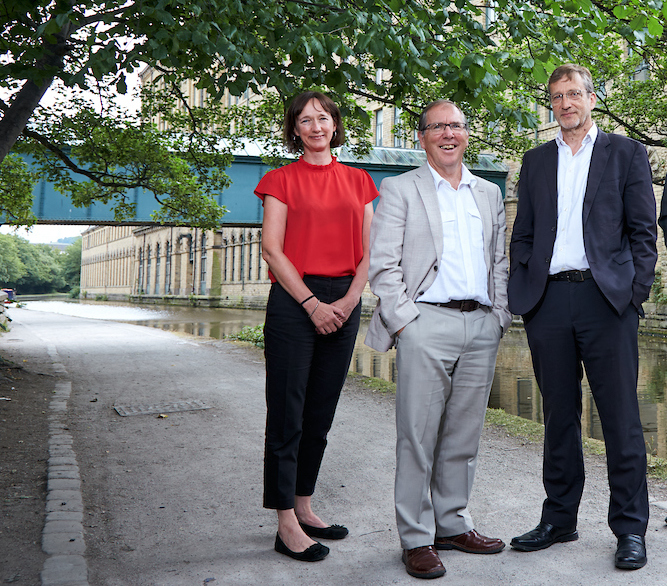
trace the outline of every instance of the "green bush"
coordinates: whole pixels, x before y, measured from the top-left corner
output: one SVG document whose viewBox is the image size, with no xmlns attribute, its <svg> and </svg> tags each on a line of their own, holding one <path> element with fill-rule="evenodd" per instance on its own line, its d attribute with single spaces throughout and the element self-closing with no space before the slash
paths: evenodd
<svg viewBox="0 0 667 586">
<path fill-rule="evenodd" d="M 249 342 L 260 348 L 264 348 L 264 324 L 260 324 L 254 327 L 250 326 L 244 327 L 240 332 L 226 336 L 230 339 Z"/>
</svg>

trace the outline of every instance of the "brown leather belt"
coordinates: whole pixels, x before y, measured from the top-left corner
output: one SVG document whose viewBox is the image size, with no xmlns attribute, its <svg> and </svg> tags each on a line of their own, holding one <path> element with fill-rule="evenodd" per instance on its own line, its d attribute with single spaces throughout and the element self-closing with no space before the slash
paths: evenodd
<svg viewBox="0 0 667 586">
<path fill-rule="evenodd" d="M 583 282 L 584 280 L 592 278 L 592 274 L 590 269 L 588 269 L 583 271 L 577 270 L 564 271 L 548 276 L 548 281 L 556 281 L 579 282 Z"/>
<path fill-rule="evenodd" d="M 421 302 L 439 307 L 459 309 L 463 312 L 469 312 L 474 311 L 478 309 L 483 306 L 480 302 L 473 300 L 453 300 L 445 303 L 431 302 Z"/>
</svg>

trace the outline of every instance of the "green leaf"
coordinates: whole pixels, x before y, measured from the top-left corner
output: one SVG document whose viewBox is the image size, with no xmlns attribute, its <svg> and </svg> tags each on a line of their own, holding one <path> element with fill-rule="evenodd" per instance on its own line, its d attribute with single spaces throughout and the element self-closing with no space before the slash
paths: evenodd
<svg viewBox="0 0 667 586">
<path fill-rule="evenodd" d="M 649 17 L 648 24 L 648 31 L 651 36 L 658 37 L 662 36 L 664 28 L 662 24 L 657 18 L 653 17 Z M 667 6 L 667 2 L 665 5 Z"/>
</svg>

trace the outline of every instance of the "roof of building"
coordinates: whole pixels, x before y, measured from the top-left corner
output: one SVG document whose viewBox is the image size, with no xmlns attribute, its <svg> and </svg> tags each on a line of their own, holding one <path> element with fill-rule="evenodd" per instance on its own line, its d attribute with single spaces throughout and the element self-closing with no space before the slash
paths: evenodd
<svg viewBox="0 0 667 586">
<path fill-rule="evenodd" d="M 406 167 L 418 167 L 426 162 L 426 152 L 422 149 L 415 149 L 392 147 L 372 147 L 367 155 L 358 155 L 345 145 L 333 151 L 340 162 L 363 165 L 376 165 Z M 489 153 L 480 153 L 476 163 L 472 165 L 473 169 L 478 170 L 495 171 L 503 173 L 508 172 L 508 167 L 494 155 Z M 264 146 L 260 140 L 247 140 L 233 149 L 233 154 L 237 156 L 260 157 L 269 153 L 269 149 Z M 287 158 L 297 158 L 292 154 L 284 151 L 283 155 Z"/>
</svg>

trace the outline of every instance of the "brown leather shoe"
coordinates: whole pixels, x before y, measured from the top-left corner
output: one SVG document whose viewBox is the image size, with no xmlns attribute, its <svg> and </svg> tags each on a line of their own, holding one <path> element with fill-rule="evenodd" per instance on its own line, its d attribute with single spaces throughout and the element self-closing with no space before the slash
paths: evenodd
<svg viewBox="0 0 667 586">
<path fill-rule="evenodd" d="M 498 553 L 504 549 L 505 544 L 502 540 L 495 538 L 489 538 L 481 535 L 474 529 L 466 533 L 455 536 L 447 537 L 436 537 L 435 542 L 436 549 L 441 550 L 449 550 L 454 549 L 468 553 L 481 554 L 493 554 Z"/>
<path fill-rule="evenodd" d="M 408 574 L 414 577 L 427 579 L 440 577 L 444 575 L 446 571 L 434 547 L 429 545 L 415 548 L 407 550 L 403 550 L 402 560 L 406 566 L 406 570 Z"/>
</svg>

